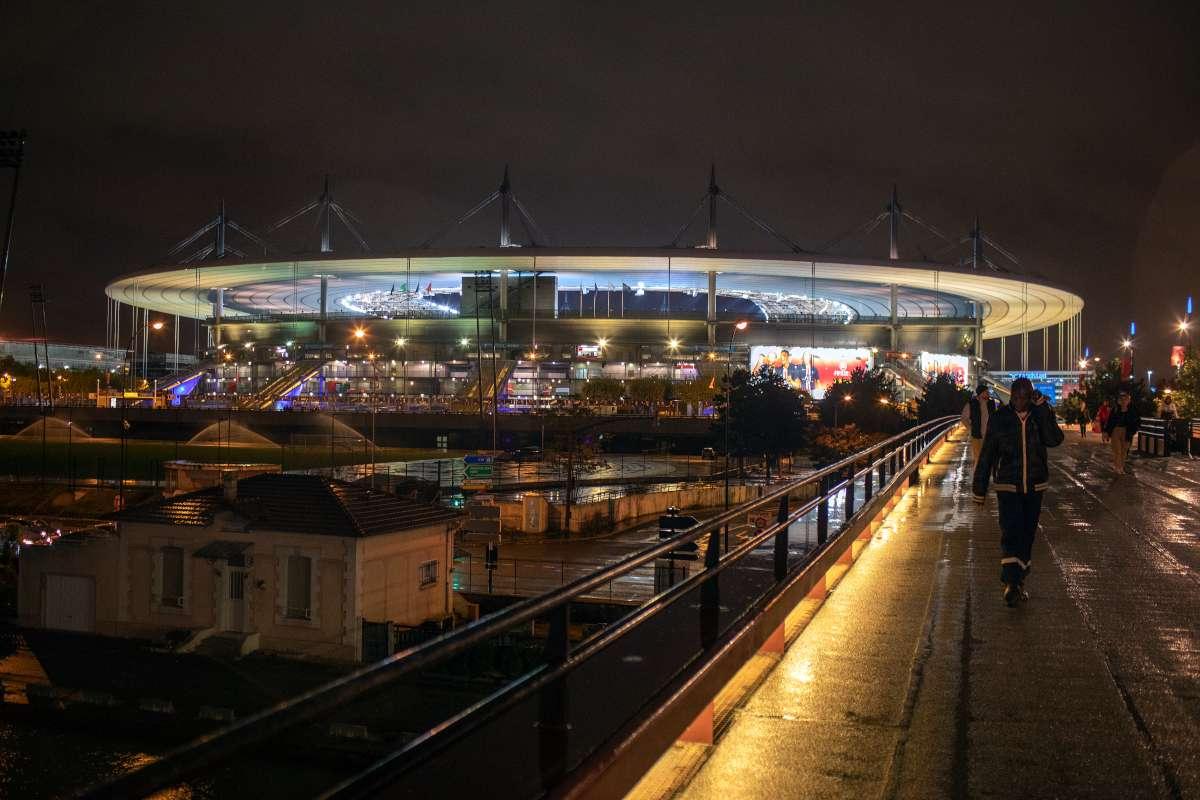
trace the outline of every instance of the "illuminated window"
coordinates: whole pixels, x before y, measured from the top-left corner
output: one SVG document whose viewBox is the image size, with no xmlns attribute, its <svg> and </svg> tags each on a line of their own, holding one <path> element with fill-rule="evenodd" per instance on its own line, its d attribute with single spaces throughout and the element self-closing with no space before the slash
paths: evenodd
<svg viewBox="0 0 1200 800">
<path fill-rule="evenodd" d="M 439 562 L 436 560 L 430 560 L 419 565 L 419 586 L 423 588 L 437 583 Z"/>
</svg>

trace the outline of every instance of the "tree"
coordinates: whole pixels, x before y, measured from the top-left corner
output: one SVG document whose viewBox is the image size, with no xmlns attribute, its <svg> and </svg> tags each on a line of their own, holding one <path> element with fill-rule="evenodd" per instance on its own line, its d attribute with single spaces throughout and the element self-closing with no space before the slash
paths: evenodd
<svg viewBox="0 0 1200 800">
<path fill-rule="evenodd" d="M 643 377 L 630 380 L 627 385 L 627 397 L 634 402 L 645 404 L 652 404 L 665 402 L 671 384 L 665 378 Z"/>
<path fill-rule="evenodd" d="M 959 414 L 971 397 L 970 392 L 955 381 L 949 373 L 941 372 L 925 383 L 922 396 L 918 400 L 918 420 L 923 422 L 953 414 Z"/>
<path fill-rule="evenodd" d="M 613 404 L 619 401 L 623 396 L 625 391 L 622 382 L 615 378 L 592 378 L 584 383 L 581 392 L 583 398 L 589 402 L 601 404 Z"/>
<path fill-rule="evenodd" d="M 1120 391 L 1128 391 L 1132 399 L 1132 405 L 1141 415 L 1154 415 L 1154 402 L 1148 395 L 1144 379 L 1133 377 L 1123 379 L 1121 373 L 1121 361 L 1117 357 L 1108 361 L 1096 364 L 1091 373 L 1085 380 L 1083 385 L 1089 416 L 1094 417 L 1102 401 L 1107 400 L 1112 407 Z"/>
<path fill-rule="evenodd" d="M 694 380 L 677 384 L 672 387 L 672 392 L 675 399 L 685 402 L 705 404 L 711 402 L 717 393 L 716 385 L 711 376 L 702 376 Z"/>
<path fill-rule="evenodd" d="M 1184 359 L 1179 368 L 1174 383 L 1175 387 L 1172 391 L 1174 399 L 1178 407 L 1178 414 L 1182 417 L 1200 417 L 1200 354 L 1192 347 L 1188 347 L 1185 351 Z"/>
<path fill-rule="evenodd" d="M 838 461 L 852 454 L 860 451 L 885 438 L 885 433 L 868 434 L 860 430 L 852 423 L 838 428 L 822 428 L 813 438 L 810 450 L 813 461 L 816 465 L 820 466 Z"/>
<path fill-rule="evenodd" d="M 807 413 L 803 398 L 788 385 L 783 377 L 768 370 L 761 370 L 752 374 L 747 369 L 736 369 L 726 381 L 722 381 L 722 392 L 714 397 L 714 403 L 720 411 L 718 419 L 714 422 L 713 430 L 723 442 L 726 420 L 729 424 L 730 454 L 740 457 L 764 455 L 776 460 L 780 455 L 793 452 L 803 446 L 807 425 Z"/>
<path fill-rule="evenodd" d="M 900 409 L 899 396 L 894 380 L 878 367 L 868 370 L 859 368 L 853 371 L 849 380 L 839 380 L 830 385 L 819 405 L 822 421 L 826 426 L 843 425 L 852 423 L 867 433 L 895 433 L 904 427 L 905 419 Z"/>
</svg>

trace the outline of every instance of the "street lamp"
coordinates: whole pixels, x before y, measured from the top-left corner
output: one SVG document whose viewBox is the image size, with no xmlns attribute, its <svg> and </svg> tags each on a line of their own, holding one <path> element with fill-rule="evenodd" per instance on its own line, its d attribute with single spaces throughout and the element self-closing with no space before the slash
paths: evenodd
<svg viewBox="0 0 1200 800">
<path fill-rule="evenodd" d="M 841 397 L 843 404 L 849 405 L 854 400 L 851 394 L 846 394 Z M 834 427 L 838 428 L 838 406 L 835 402 L 833 407 L 834 413 Z"/>
<path fill-rule="evenodd" d="M 729 448 L 730 421 L 732 402 L 731 368 L 733 356 L 734 341 L 738 332 L 746 330 L 749 325 L 748 321 L 740 320 L 733 325 L 728 347 L 729 353 L 726 368 L 726 393 L 724 435 L 724 458 L 725 488 L 724 497 L 726 510 L 730 507 Z M 672 343 L 676 348 L 679 342 L 672 339 Z"/>
<path fill-rule="evenodd" d="M 1152 375 L 1153 371 L 1151 368 L 1146 371 L 1147 377 L 1147 383 L 1148 391 L 1152 393 L 1153 391 Z"/>
</svg>

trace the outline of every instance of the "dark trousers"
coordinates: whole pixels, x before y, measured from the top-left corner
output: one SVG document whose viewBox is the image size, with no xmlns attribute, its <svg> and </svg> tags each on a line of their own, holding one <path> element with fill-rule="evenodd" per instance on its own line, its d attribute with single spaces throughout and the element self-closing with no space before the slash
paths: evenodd
<svg viewBox="0 0 1200 800">
<path fill-rule="evenodd" d="M 1029 571 L 1033 544 L 1041 511 L 1043 492 L 1024 493 L 1001 491 L 996 494 L 998 502 L 999 522 L 1001 529 L 1001 580 L 1006 583 L 1023 583 Z"/>
</svg>

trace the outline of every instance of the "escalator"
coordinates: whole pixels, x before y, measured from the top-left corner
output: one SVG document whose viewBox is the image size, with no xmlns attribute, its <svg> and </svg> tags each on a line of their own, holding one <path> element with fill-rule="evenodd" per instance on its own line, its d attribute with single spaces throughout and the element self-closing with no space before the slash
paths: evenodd
<svg viewBox="0 0 1200 800">
<path fill-rule="evenodd" d="M 481 368 L 474 371 L 463 396 L 472 400 L 478 400 L 481 384 L 485 401 L 491 402 L 496 392 L 502 393 L 516 365 L 516 361 L 508 360 L 497 360 L 495 374 L 492 368 L 493 364 L 491 360 L 485 359 Z"/>
<path fill-rule="evenodd" d="M 159 393 L 169 395 L 169 405 L 178 405 L 185 398 L 193 394 L 197 389 L 201 387 L 204 380 L 217 366 L 217 362 L 202 362 L 174 373 L 156 381 L 156 388 Z"/>
<path fill-rule="evenodd" d="M 247 410 L 271 410 L 278 401 L 298 391 L 304 383 L 317 375 L 325 364 L 325 359 L 304 359 L 297 362 L 271 381 L 259 392 L 238 401 L 238 407 Z"/>
</svg>

